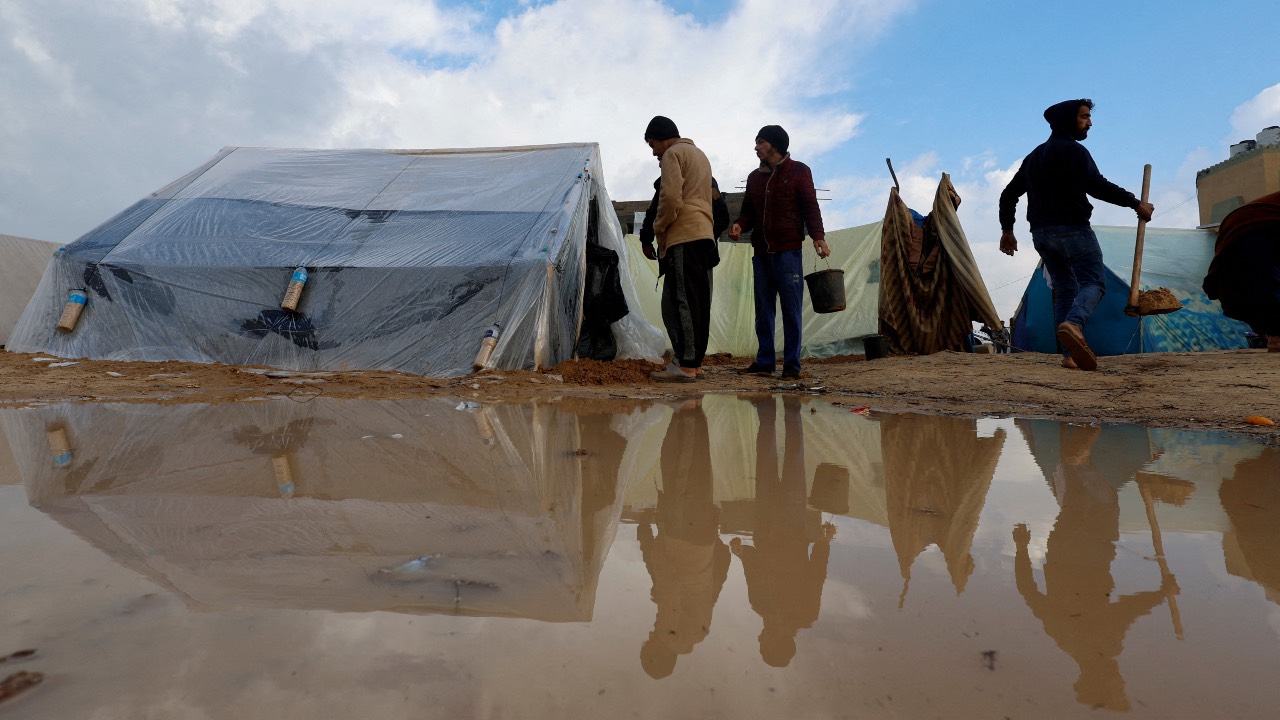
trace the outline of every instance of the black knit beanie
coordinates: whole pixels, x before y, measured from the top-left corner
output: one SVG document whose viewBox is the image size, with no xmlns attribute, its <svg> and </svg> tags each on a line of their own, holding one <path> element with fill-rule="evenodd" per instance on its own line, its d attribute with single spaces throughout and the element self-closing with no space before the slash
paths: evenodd
<svg viewBox="0 0 1280 720">
<path fill-rule="evenodd" d="M 676 124 L 668 118 L 663 116 L 654 116 L 645 129 L 644 138 L 645 142 L 651 140 L 660 141 L 680 137 Z"/>
<path fill-rule="evenodd" d="M 756 141 L 763 140 L 767 142 L 782 155 L 786 155 L 789 145 L 789 137 L 786 131 L 780 125 L 768 125 L 761 128 L 757 134 Z"/>
</svg>

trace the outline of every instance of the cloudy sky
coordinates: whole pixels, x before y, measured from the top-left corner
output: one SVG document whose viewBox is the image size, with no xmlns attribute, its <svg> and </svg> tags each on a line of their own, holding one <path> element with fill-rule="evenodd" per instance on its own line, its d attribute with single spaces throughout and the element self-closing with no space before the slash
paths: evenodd
<svg viewBox="0 0 1280 720">
<path fill-rule="evenodd" d="M 927 210 L 941 172 L 949 172 L 966 200 L 960 214 L 1000 313 L 1010 316 L 1035 263 L 1025 222 L 1017 228 L 1027 250 L 1012 260 L 997 252 L 996 198 L 1024 155 L 1048 134 L 1040 112 L 1055 101 L 1083 96 L 1095 99 L 1094 128 L 1087 142 L 1104 175 L 1137 193 L 1144 163 L 1152 163 L 1156 226 L 1192 227 L 1197 223 L 1194 172 L 1226 158 L 1228 145 L 1280 122 L 1280 79 L 1269 46 L 1248 28 L 1274 24 L 1274 3 L 1255 0 L 1042 3 L 1023 0 L 665 0 L 102 0 L 0 0 L 0 233 L 66 243 L 229 146 L 436 148 L 589 141 L 601 143 L 608 188 L 613 199 L 643 199 L 657 169 L 641 137 L 649 116 L 667 114 L 709 154 L 722 185 L 738 186 L 755 164 L 751 143 L 760 125 L 778 123 L 790 130 L 793 156 L 813 166 L 830 229 L 875 222 L 882 216 L 890 183 L 883 159 L 892 157 L 909 204 Z M 1134 225 L 1133 212 L 1096 203 L 1095 224 Z"/>
</svg>

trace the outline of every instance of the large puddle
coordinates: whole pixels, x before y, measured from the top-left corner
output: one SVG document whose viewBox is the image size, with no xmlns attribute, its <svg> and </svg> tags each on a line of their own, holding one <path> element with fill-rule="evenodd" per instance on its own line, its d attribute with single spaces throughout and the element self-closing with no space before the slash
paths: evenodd
<svg viewBox="0 0 1280 720">
<path fill-rule="evenodd" d="M 62 405 L 0 413 L 0 642 L 0 714 L 7 718 L 759 718 L 1092 718 L 1101 709 L 1150 718 L 1271 718 L 1280 700 L 1280 450 L 1248 438 L 1210 433 L 1018 420 L 867 414 L 814 397 L 788 395 L 641 406 L 628 412 L 571 403 L 475 406 L 456 400 L 256 402 L 212 406 Z"/>
</svg>

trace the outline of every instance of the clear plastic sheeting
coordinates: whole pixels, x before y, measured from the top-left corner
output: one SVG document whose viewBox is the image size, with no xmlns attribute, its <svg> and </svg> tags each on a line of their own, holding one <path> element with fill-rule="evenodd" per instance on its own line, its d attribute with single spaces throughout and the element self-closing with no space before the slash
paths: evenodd
<svg viewBox="0 0 1280 720">
<path fill-rule="evenodd" d="M 337 150 L 228 148 L 194 171 L 114 217 L 56 254 L 10 340 L 9 350 L 101 359 L 218 362 L 304 370 L 385 369 L 448 377 L 469 373 L 486 330 L 497 323 L 501 335 L 487 367 L 514 369 L 553 365 L 572 356 L 581 322 L 586 244 L 591 241 L 621 252 L 622 234 L 605 189 L 597 144 L 568 144 L 530 147 L 459 150 Z M 613 325 L 620 357 L 658 357 L 664 348 L 661 331 L 634 312 Z M 60 333 L 54 328 L 70 291 L 84 289 L 88 302 L 74 330 Z M 296 313 L 280 308 L 281 300 L 297 267 L 309 272 Z M 624 273 L 624 294 L 634 299 L 635 287 Z"/>
</svg>

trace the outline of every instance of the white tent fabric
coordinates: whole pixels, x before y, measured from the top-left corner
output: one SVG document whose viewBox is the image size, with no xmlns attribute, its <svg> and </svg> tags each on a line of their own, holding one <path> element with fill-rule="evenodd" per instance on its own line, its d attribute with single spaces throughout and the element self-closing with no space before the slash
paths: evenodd
<svg viewBox="0 0 1280 720">
<path fill-rule="evenodd" d="M 39 280 L 54 252 L 59 248 L 59 244 L 15 236 L 0 234 L 0 346 L 7 345 L 11 333 L 20 316 L 37 288 Z"/>
<path fill-rule="evenodd" d="M 488 366 L 500 369 L 548 367 L 573 355 L 582 317 L 587 242 L 594 240 L 621 254 L 622 233 L 605 189 L 598 145 L 582 144 L 455 150 L 335 150 L 227 148 L 200 167 L 139 202 L 70 245 L 51 262 L 10 341 L 11 350 L 100 359 L 159 360 L 261 364 L 288 369 L 387 369 L 449 378 L 468 373 L 486 330 L 497 323 L 501 335 Z M 657 357 L 664 347 L 661 330 L 634 312 L 613 325 L 620 357 Z M 74 331 L 57 333 L 55 326 L 70 292 L 81 288 L 89 299 Z M 279 307 L 291 277 L 298 266 L 310 273 L 296 313 Z M 622 291 L 629 301 L 635 296 L 623 263 Z"/>
<path fill-rule="evenodd" d="M 827 232 L 826 238 L 833 252 L 829 260 L 819 260 L 807 242 L 803 264 L 806 273 L 829 267 L 844 270 L 846 309 L 835 313 L 816 314 L 807 298 L 802 319 L 803 356 L 828 357 L 833 355 L 862 352 L 861 338 L 877 333 L 879 285 L 881 221 L 872 224 Z M 714 270 L 709 353 L 727 353 L 737 356 L 755 356 L 757 349 L 754 322 L 752 259 L 753 250 L 750 244 L 721 242 L 719 246 L 721 262 Z M 637 236 L 626 236 L 626 263 L 638 289 L 638 307 L 650 323 L 662 328 L 657 262 L 643 257 Z M 783 340 L 780 314 L 775 333 L 779 349 Z"/>
</svg>

